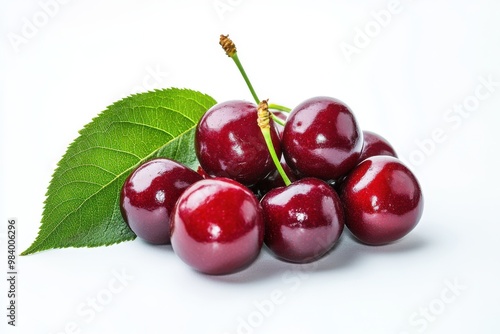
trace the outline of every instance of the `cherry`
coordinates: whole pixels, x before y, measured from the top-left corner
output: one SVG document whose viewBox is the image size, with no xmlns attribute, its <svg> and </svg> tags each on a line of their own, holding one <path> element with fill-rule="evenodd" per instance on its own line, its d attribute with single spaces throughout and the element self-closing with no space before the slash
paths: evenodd
<svg viewBox="0 0 500 334">
<path fill-rule="evenodd" d="M 388 156 L 374 156 L 363 161 L 350 173 L 342 183 L 340 196 L 345 208 L 345 224 L 355 237 L 364 243 L 372 245 L 380 245 L 395 241 L 405 236 L 416 226 L 421 217 L 423 210 L 423 198 L 420 185 L 412 172 L 398 159 Z"/>
<path fill-rule="evenodd" d="M 397 154 L 391 144 L 384 138 L 378 134 L 373 132 L 364 130 L 363 133 L 363 141 L 364 139 L 363 147 L 359 161 L 360 162 L 370 157 L 380 155 L 385 155 L 392 156 L 397 158 Z"/>
<path fill-rule="evenodd" d="M 224 178 L 203 179 L 189 187 L 179 198 L 175 206 L 172 217 L 171 234 L 171 243 L 175 252 L 182 260 L 195 269 L 204 273 L 217 275 L 233 273 L 245 267 L 255 260 L 259 253 L 263 243 L 264 227 L 262 211 L 256 198 L 246 187 L 230 179 Z"/>
<path fill-rule="evenodd" d="M 258 122 L 276 167 L 286 187 L 275 188 L 266 194 L 261 201 L 266 227 L 265 242 L 269 249 L 278 257 L 287 261 L 301 263 L 313 261 L 319 258 L 331 249 L 340 236 L 343 229 L 343 215 L 339 197 L 327 183 L 316 178 L 306 178 L 292 183 L 274 151 L 269 133 L 270 129 L 270 114 L 267 102 L 265 99 L 258 106 Z"/>
<path fill-rule="evenodd" d="M 336 99 L 328 97 L 314 97 L 303 102 L 293 109 L 289 116 L 284 129 L 282 146 L 284 155 L 289 166 L 301 175 L 315 177 L 328 181 L 337 179 L 346 174 L 357 164 L 363 145 L 363 135 L 351 110 L 347 105 Z"/>
<path fill-rule="evenodd" d="M 265 245 L 278 257 L 289 262 L 303 263 L 313 261 L 320 258 L 331 249 L 340 236 L 344 226 L 343 211 L 339 197 L 327 183 L 315 178 L 304 178 L 286 187 L 276 188 L 265 195 L 261 201 L 266 226 Z"/>
<path fill-rule="evenodd" d="M 273 162 L 268 150 L 264 139 L 257 124 L 257 107 L 252 103 L 241 101 L 229 101 L 216 105 L 207 111 L 198 123 L 195 140 L 195 151 L 201 166 L 209 175 L 228 177 L 246 185 L 251 185 L 256 183 L 274 170 Z M 273 123 L 271 134 L 273 145 L 281 156 L 279 137 Z"/>
<path fill-rule="evenodd" d="M 121 190 L 120 207 L 122 215 L 124 219 L 135 234 L 139 237 L 153 244 L 166 244 L 170 242 L 170 216 L 176 201 L 183 191 L 189 186 L 203 178 L 187 167 L 170 159 L 158 158 L 146 162 L 136 168 L 126 180 Z"/>
<path fill-rule="evenodd" d="M 373 132 L 364 130 L 363 133 L 363 147 L 358 163 L 368 158 L 373 156 L 384 155 L 392 156 L 397 158 L 397 154 L 392 146 L 386 139 L 379 135 Z M 333 183 L 333 187 L 336 191 L 340 191 L 342 183 L 345 178 L 345 176 Z"/>
</svg>

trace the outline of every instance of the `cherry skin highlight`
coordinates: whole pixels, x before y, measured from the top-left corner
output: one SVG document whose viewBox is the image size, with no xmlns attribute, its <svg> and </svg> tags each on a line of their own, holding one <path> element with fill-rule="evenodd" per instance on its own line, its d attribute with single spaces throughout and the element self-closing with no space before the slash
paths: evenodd
<svg viewBox="0 0 500 334">
<path fill-rule="evenodd" d="M 318 259 L 328 252 L 339 238 L 343 230 L 344 225 L 343 210 L 339 197 L 327 183 L 315 178 L 304 178 L 286 187 L 276 188 L 265 195 L 261 201 L 266 226 L 265 243 L 270 250 L 279 258 L 286 261 L 298 263 L 307 263 Z"/>
<path fill-rule="evenodd" d="M 174 251 L 182 260 L 196 270 L 203 273 L 215 275 L 228 274 L 238 271 L 246 267 L 256 259 L 262 247 L 264 234 L 264 226 L 262 211 L 256 198 L 250 190 L 232 179 L 218 178 L 205 179 L 194 184 L 181 195 L 176 203 L 172 217 L 171 234 L 171 243 Z"/>
<path fill-rule="evenodd" d="M 120 202 L 120 208 L 123 217 L 133 232 L 139 237 L 153 244 L 168 244 L 170 241 L 170 215 L 178 198 L 186 188 L 197 181 L 202 180 L 201 176 L 187 167 L 170 159 L 158 158 L 146 162 L 138 167 L 131 174 L 125 181 L 121 191 Z"/>
<path fill-rule="evenodd" d="M 389 142 L 379 134 L 369 131 L 363 130 L 363 138 L 364 142 L 363 147 L 359 161 L 360 162 L 370 157 L 374 156 L 383 155 L 392 156 L 398 158 L 395 150 Z"/>
<path fill-rule="evenodd" d="M 327 181 L 336 180 L 349 172 L 357 164 L 363 145 L 363 135 L 351 110 L 348 106 L 339 100 L 328 97 L 314 97 L 303 102 L 293 109 L 289 116 L 284 129 L 282 145 L 284 155 L 289 166 L 299 175 L 319 178 Z"/>
<path fill-rule="evenodd" d="M 235 100 L 217 104 L 206 112 L 197 125 L 195 140 L 195 151 L 201 166 L 209 175 L 231 178 L 247 186 L 253 185 L 265 177 L 275 169 L 273 162 L 257 122 L 257 105 L 248 102 Z M 271 122 L 271 137 L 279 158 L 281 152 L 279 137 L 273 122 Z"/>
<path fill-rule="evenodd" d="M 416 226 L 420 219 L 423 211 L 423 198 L 421 188 L 414 174 L 398 159 L 388 156 L 374 156 L 363 161 L 350 173 L 342 183 L 340 196 L 345 208 L 345 224 L 355 237 L 364 243 L 372 245 L 381 245 L 395 241 L 405 236 Z"/>
</svg>

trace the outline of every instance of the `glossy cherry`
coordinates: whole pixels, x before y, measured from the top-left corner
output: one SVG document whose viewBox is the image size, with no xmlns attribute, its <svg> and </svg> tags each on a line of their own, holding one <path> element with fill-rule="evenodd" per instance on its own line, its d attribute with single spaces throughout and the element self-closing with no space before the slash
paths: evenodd
<svg viewBox="0 0 500 334">
<path fill-rule="evenodd" d="M 140 238 L 154 244 L 167 244 L 170 240 L 170 216 L 176 201 L 185 189 L 192 184 L 202 179 L 200 175 L 187 167 L 170 159 L 158 158 L 146 162 L 135 169 L 125 181 L 121 191 L 120 204 L 121 212 L 124 219 L 135 234 Z"/>
<path fill-rule="evenodd" d="M 363 146 L 363 135 L 350 108 L 341 101 L 330 97 L 314 97 L 303 102 L 293 109 L 284 128 L 282 147 L 288 165 L 295 171 L 304 176 L 316 177 L 325 180 L 335 180 L 346 174 L 357 164 Z"/>
<path fill-rule="evenodd" d="M 414 174 L 398 159 L 388 156 L 375 156 L 362 161 L 346 178 L 342 184 L 341 197 L 345 210 L 345 224 L 355 237 L 365 244 L 378 245 L 389 243 L 402 238 L 414 228 L 420 220 L 423 210 L 423 198 L 421 188 Z"/>
<path fill-rule="evenodd" d="M 398 158 L 395 150 L 389 142 L 385 138 L 378 134 L 373 132 L 364 130 L 363 133 L 363 141 L 364 139 L 363 147 L 359 161 L 360 162 L 370 157 L 374 156 L 383 155 L 392 156 Z"/>
<path fill-rule="evenodd" d="M 261 201 L 266 227 L 265 244 L 277 257 L 290 262 L 303 263 L 310 262 L 320 258 L 331 249 L 342 233 L 344 225 L 343 210 L 339 197 L 327 183 L 315 178 L 304 178 L 285 187 L 275 189 L 266 194 Z"/>
<path fill-rule="evenodd" d="M 257 258 L 263 243 L 264 227 L 262 211 L 256 198 L 249 189 L 231 179 L 223 178 L 211 178 L 197 182 L 187 189 L 180 197 L 177 202 L 172 216 L 171 235 L 171 244 L 176 254 L 186 263 L 200 272 L 217 275 L 233 273 L 247 266 Z"/>
<path fill-rule="evenodd" d="M 244 101 L 235 100 L 217 104 L 207 111 L 196 126 L 195 151 L 201 166 L 209 174 L 215 176 L 228 177 L 246 185 L 253 185 L 269 174 L 275 168 L 264 139 L 257 123 L 257 108 L 255 104 Z M 273 124 L 271 128 L 271 135 L 277 154 L 281 155 L 279 136 Z"/>
</svg>

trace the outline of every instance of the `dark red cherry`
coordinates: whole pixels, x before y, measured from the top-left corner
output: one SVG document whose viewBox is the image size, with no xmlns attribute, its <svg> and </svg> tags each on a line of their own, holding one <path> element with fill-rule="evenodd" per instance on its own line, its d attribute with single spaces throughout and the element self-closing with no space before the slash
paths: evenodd
<svg viewBox="0 0 500 334">
<path fill-rule="evenodd" d="M 181 195 L 177 202 L 172 216 L 171 235 L 171 244 L 176 254 L 186 263 L 198 271 L 209 274 L 227 274 L 235 272 L 247 266 L 256 259 L 262 246 L 264 231 L 264 225 L 261 208 L 255 196 L 244 186 L 230 179 L 224 178 L 205 179 L 194 184 Z"/>
<path fill-rule="evenodd" d="M 347 105 L 336 99 L 328 97 L 314 97 L 303 102 L 293 109 L 284 128 L 282 146 L 287 163 L 293 170 L 304 176 L 316 177 L 325 180 L 335 180 L 346 174 L 357 164 L 363 145 L 363 135 L 351 110 Z"/>
<path fill-rule="evenodd" d="M 269 174 L 275 168 L 259 126 L 257 124 L 257 108 L 254 104 L 243 101 L 229 101 L 216 105 L 207 111 L 199 122 L 196 130 L 195 145 L 196 154 L 203 169 L 209 174 L 215 176 L 228 177 L 246 185 L 253 185 Z M 271 135 L 278 157 L 281 155 L 280 140 L 273 123 Z"/>
<path fill-rule="evenodd" d="M 176 201 L 185 189 L 192 184 L 202 179 L 200 175 L 187 167 L 173 160 L 162 158 L 158 158 L 146 162 L 138 167 L 132 173 L 126 180 L 121 191 L 120 205 L 122 216 L 134 233 L 140 238 L 154 244 L 167 244 L 170 240 L 170 216 Z"/>
<path fill-rule="evenodd" d="M 389 243 L 402 238 L 412 230 L 420 220 L 423 210 L 423 198 L 420 185 L 412 172 L 398 159 L 388 156 L 374 156 L 363 161 L 350 173 L 342 183 L 341 198 L 344 205 L 346 226 L 361 242 L 372 245 L 379 245 Z"/>
<path fill-rule="evenodd" d="M 384 138 L 378 134 L 370 131 L 363 131 L 363 136 L 364 142 L 362 152 L 358 162 L 360 162 L 370 157 L 380 155 L 385 155 L 392 156 L 397 158 L 397 154 L 391 144 Z"/>
<path fill-rule="evenodd" d="M 285 187 L 275 189 L 266 194 L 261 201 L 266 226 L 265 243 L 276 256 L 287 261 L 299 263 L 309 262 L 318 259 L 330 250 L 339 238 L 344 227 L 343 209 L 338 196 L 326 182 L 315 178 L 304 178 Z"/>
</svg>

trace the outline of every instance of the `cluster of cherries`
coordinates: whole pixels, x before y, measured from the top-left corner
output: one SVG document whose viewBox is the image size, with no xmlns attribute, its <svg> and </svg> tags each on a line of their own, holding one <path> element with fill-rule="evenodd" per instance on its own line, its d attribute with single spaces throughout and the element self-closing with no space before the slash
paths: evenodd
<svg viewBox="0 0 500 334">
<path fill-rule="evenodd" d="M 249 102 L 237 100 L 217 104 L 207 111 L 197 125 L 194 148 L 201 167 L 196 172 L 178 162 L 164 158 L 157 158 L 140 165 L 125 181 L 121 194 L 121 211 L 126 222 L 137 236 L 153 244 L 171 244 L 174 251 L 183 261 L 198 271 L 209 274 L 229 274 L 245 268 L 256 259 L 264 243 L 277 258 L 293 263 L 305 263 L 319 259 L 330 251 L 341 235 L 345 225 L 356 238 L 368 245 L 382 245 L 402 238 L 416 226 L 423 212 L 423 199 L 420 186 L 414 174 L 399 160 L 392 146 L 382 137 L 372 132 L 361 131 L 352 110 L 341 101 L 330 97 L 315 97 L 302 102 L 286 116 L 285 107 L 269 105 L 264 100 L 258 105 Z"/>
</svg>

